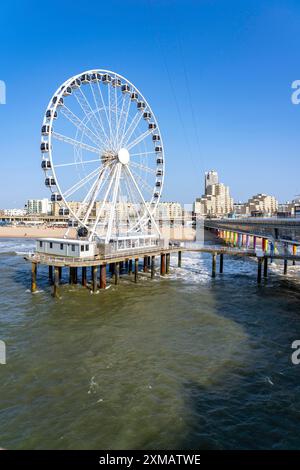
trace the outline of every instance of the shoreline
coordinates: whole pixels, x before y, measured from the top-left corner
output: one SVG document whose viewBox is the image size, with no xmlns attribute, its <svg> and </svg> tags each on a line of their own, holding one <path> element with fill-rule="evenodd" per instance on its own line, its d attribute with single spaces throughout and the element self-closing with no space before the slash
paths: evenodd
<svg viewBox="0 0 300 470">
<path fill-rule="evenodd" d="M 63 238 L 67 229 L 66 228 L 41 226 L 36 227 L 30 226 L 0 226 L 0 240 L 4 238 L 28 239 L 45 238 Z M 160 229 L 163 236 L 175 241 L 191 241 L 195 240 L 196 232 L 192 227 L 178 228 L 174 228 L 164 227 Z M 76 239 L 76 229 L 72 227 L 69 231 L 68 238 L 72 239 Z"/>
</svg>

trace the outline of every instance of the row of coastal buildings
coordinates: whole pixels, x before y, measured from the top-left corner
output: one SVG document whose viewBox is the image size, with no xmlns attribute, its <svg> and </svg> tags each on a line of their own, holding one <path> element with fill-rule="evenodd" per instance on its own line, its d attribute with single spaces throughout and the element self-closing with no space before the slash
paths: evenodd
<svg viewBox="0 0 300 470">
<path fill-rule="evenodd" d="M 156 209 L 155 217 L 162 219 L 178 219 L 184 216 L 195 217 L 247 217 L 262 216 L 269 217 L 273 216 L 286 217 L 291 217 L 300 216 L 300 198 L 280 205 L 274 196 L 261 193 L 253 196 L 245 202 L 241 202 L 235 203 L 231 197 L 229 187 L 219 181 L 219 177 L 216 171 L 212 170 L 205 173 L 204 188 L 204 194 L 195 200 L 193 204 L 188 204 L 183 206 L 178 202 L 160 202 Z M 12 216 L 37 215 L 51 215 L 57 217 L 70 215 L 68 209 L 63 207 L 57 202 L 52 202 L 45 198 L 43 199 L 31 199 L 26 202 L 24 209 L 9 209 L 1 211 L 3 215 Z M 131 209 L 127 203 L 118 203 L 117 208 L 120 218 L 124 215 L 129 213 Z M 70 201 L 69 207 L 73 213 L 77 214 L 80 209 L 84 209 L 80 203 L 76 201 Z M 95 217 L 101 202 L 97 201 L 91 212 L 91 217 Z M 105 212 L 111 210 L 108 204 L 104 209 L 104 218 Z M 133 206 L 132 211 L 136 210 Z"/>
<path fill-rule="evenodd" d="M 270 217 L 274 216 L 283 217 L 291 217 L 300 216 L 300 198 L 280 205 L 274 196 L 261 193 L 254 195 L 245 202 L 234 203 L 233 198 L 231 197 L 229 187 L 220 182 L 217 171 L 211 170 L 205 174 L 205 184 L 204 182 L 205 193 L 199 198 L 197 198 L 194 204 L 194 214 L 201 217 L 255 217 L 259 216 Z"/>
</svg>

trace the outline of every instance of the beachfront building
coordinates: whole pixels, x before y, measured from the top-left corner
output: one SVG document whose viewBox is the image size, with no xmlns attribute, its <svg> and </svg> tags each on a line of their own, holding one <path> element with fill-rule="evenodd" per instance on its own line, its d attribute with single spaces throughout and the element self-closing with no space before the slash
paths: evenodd
<svg viewBox="0 0 300 470">
<path fill-rule="evenodd" d="M 22 209 L 16 208 L 13 209 L 4 209 L 4 210 L 0 212 L 2 212 L 4 216 L 23 216 L 27 214 L 27 213 L 26 209 Z"/>
<path fill-rule="evenodd" d="M 233 200 L 230 194 L 229 187 L 224 185 L 223 183 L 219 183 L 219 180 L 217 172 L 213 170 L 205 173 L 205 194 L 201 198 L 197 198 L 194 204 L 194 211 L 196 216 L 213 217 L 227 216 L 233 209 Z"/>
<path fill-rule="evenodd" d="M 240 205 L 239 210 L 239 214 L 246 216 L 262 215 L 263 216 L 272 216 L 276 214 L 278 210 L 278 202 L 274 196 L 267 195 L 262 193 L 255 195 L 249 199 L 246 203 Z"/>
<path fill-rule="evenodd" d="M 48 198 L 44 198 L 42 199 L 29 199 L 25 205 L 25 209 L 27 212 L 27 214 L 42 214 L 46 215 L 51 214 L 51 203 Z"/>
</svg>

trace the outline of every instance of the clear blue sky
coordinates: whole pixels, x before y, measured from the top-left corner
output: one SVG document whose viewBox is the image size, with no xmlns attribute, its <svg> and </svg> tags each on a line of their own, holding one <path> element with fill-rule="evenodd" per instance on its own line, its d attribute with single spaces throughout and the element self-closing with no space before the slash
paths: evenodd
<svg viewBox="0 0 300 470">
<path fill-rule="evenodd" d="M 300 0 L 184 0 L 113 0 L 97 2 L 57 1 L 12 1 L 1 3 L 0 20 L 0 79 L 7 83 L 7 105 L 0 105 L 0 172 L 1 178 L 0 207 L 22 207 L 27 198 L 49 196 L 48 191 L 44 188 L 40 162 L 39 146 L 42 117 L 48 101 L 59 84 L 72 75 L 91 68 L 106 68 L 117 71 L 133 82 L 146 96 L 157 115 L 164 139 L 166 155 L 166 173 L 164 200 L 177 200 L 187 204 L 203 192 L 203 172 L 208 169 L 218 169 L 222 181 L 229 185 L 235 200 L 244 200 L 258 192 L 274 194 L 281 201 L 292 198 L 300 192 L 299 178 L 300 166 L 300 107 L 291 104 L 291 82 L 300 78 Z"/>
</svg>

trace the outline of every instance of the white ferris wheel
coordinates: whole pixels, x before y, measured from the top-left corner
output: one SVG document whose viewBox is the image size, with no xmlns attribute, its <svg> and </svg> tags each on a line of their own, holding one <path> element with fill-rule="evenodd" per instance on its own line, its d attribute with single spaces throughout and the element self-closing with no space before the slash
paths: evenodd
<svg viewBox="0 0 300 470">
<path fill-rule="evenodd" d="M 151 233 L 159 237 L 160 233 L 154 218 L 155 210 L 159 201 L 163 187 L 165 166 L 163 144 L 157 121 L 148 102 L 134 85 L 122 76 L 112 71 L 97 69 L 87 71 L 70 78 L 57 89 L 50 101 L 43 119 L 41 148 L 42 156 L 42 167 L 45 173 L 45 184 L 52 191 L 51 200 L 60 204 L 59 213 L 70 217 L 69 225 L 78 226 L 78 234 L 89 239 L 99 239 L 107 243 L 114 239 L 131 238 Z"/>
</svg>

